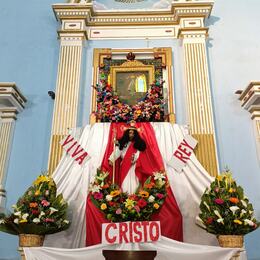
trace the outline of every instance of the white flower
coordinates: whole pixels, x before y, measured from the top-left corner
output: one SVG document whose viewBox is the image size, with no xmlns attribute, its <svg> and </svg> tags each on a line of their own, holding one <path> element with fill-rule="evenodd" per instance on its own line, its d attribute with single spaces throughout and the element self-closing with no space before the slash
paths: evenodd
<svg viewBox="0 0 260 260">
<path fill-rule="evenodd" d="M 247 204 L 244 200 L 240 200 L 242 204 L 245 208 L 247 208 Z"/>
<path fill-rule="evenodd" d="M 18 211 L 13 214 L 16 216 L 22 217 L 21 216 L 21 211 Z"/>
<path fill-rule="evenodd" d="M 15 204 L 14 203 L 11 207 L 16 210 L 17 210 L 17 205 Z"/>
<path fill-rule="evenodd" d="M 234 215 L 236 211 L 240 209 L 239 207 L 235 206 L 231 206 L 229 209 L 232 211 L 233 215 Z"/>
<path fill-rule="evenodd" d="M 253 226 L 256 224 L 254 222 L 248 219 L 246 219 L 245 218 L 244 223 L 250 225 L 248 226 Z"/>
<path fill-rule="evenodd" d="M 90 191 L 94 193 L 97 192 L 99 192 L 101 189 L 100 185 L 92 185 L 94 186 L 90 187 Z"/>
<path fill-rule="evenodd" d="M 210 212 L 211 211 L 210 208 L 206 202 L 204 201 L 203 203 L 207 208 Z"/>
<path fill-rule="evenodd" d="M 26 213 L 22 215 L 22 219 L 26 220 L 29 215 L 30 214 Z"/>
<path fill-rule="evenodd" d="M 68 220 L 64 220 L 62 221 L 66 224 L 69 224 L 69 221 Z"/>
<path fill-rule="evenodd" d="M 216 220 L 218 221 L 216 222 L 224 224 L 224 219 L 222 218 L 220 218 Z"/>
<path fill-rule="evenodd" d="M 17 224 L 19 223 L 19 219 L 17 217 L 16 220 L 15 218 L 13 222 Z"/>
<path fill-rule="evenodd" d="M 155 198 L 154 196 L 150 195 L 148 199 L 148 200 L 150 203 L 154 202 Z"/>
<path fill-rule="evenodd" d="M 53 214 L 53 213 L 58 211 L 58 210 L 52 207 L 48 208 L 50 209 L 50 215 Z"/>
<path fill-rule="evenodd" d="M 39 217 L 40 218 L 46 214 L 42 211 L 41 210 Z"/>
<path fill-rule="evenodd" d="M 241 218 L 247 211 L 243 209 L 242 208 L 240 215 Z"/>
<path fill-rule="evenodd" d="M 157 180 L 162 181 L 164 178 L 165 180 L 165 175 L 159 172 L 157 172 L 153 174 L 154 176 L 154 180 Z"/>
<path fill-rule="evenodd" d="M 222 219 L 222 217 L 218 211 L 219 210 L 214 210 L 215 215 L 220 219 Z"/>
<path fill-rule="evenodd" d="M 113 197 L 110 195 L 106 195 L 106 200 L 108 201 L 112 201 Z"/>
<path fill-rule="evenodd" d="M 206 226 L 205 226 L 203 221 L 202 220 L 199 216 L 196 216 L 196 221 L 195 219 L 196 224 L 202 227 L 202 228 L 206 228 Z"/>
<path fill-rule="evenodd" d="M 4 219 L 0 219 L 0 224 L 5 224 L 5 220 Z"/>
<path fill-rule="evenodd" d="M 40 223 L 40 219 L 38 218 L 34 218 L 33 221 L 35 223 Z"/>
</svg>

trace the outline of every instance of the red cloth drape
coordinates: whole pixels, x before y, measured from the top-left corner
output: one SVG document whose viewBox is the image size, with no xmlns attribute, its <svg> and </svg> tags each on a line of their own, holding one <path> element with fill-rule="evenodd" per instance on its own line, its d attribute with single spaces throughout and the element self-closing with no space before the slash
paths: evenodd
<svg viewBox="0 0 260 260">
<path fill-rule="evenodd" d="M 164 170 L 163 160 L 159 150 L 154 131 L 150 123 L 136 123 L 136 127 L 140 129 L 139 134 L 146 143 L 146 151 L 141 152 L 137 161 L 135 171 L 139 181 L 143 184 L 148 177 L 157 171 Z M 182 216 L 170 187 L 168 187 L 166 200 L 159 213 L 153 216 L 153 220 L 160 220 L 161 224 L 161 229 L 162 235 L 179 241 L 183 241 L 182 222 Z M 105 219 L 101 211 L 94 206 L 89 197 L 88 196 L 86 211 L 86 245 L 88 246 L 97 244 L 101 242 L 101 223 L 108 223 L 109 221 Z M 107 161 L 113 150 L 113 129 L 116 129 L 118 140 L 123 136 L 124 129 L 128 125 L 124 123 L 111 123 L 110 131 L 107 146 L 102 163 L 102 169 L 110 172 L 112 179 L 112 168 Z M 121 185 L 125 176 L 119 172 L 120 168 L 120 160 L 117 160 L 116 167 L 115 182 Z M 135 148 L 131 147 L 129 153 L 133 153 Z M 127 156 L 128 150 L 125 156 Z M 130 161 L 130 158 L 126 159 Z M 127 169 L 127 165 L 125 169 Z"/>
</svg>

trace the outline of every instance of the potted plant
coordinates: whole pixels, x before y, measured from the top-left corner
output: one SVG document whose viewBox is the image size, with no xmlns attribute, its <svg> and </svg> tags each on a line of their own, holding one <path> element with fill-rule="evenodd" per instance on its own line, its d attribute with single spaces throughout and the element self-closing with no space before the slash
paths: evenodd
<svg viewBox="0 0 260 260">
<path fill-rule="evenodd" d="M 56 233 L 64 230 L 68 228 L 70 223 L 67 219 L 66 214 L 68 205 L 63 198 L 62 194 L 57 195 L 57 190 L 56 185 L 53 179 L 46 175 L 40 175 L 17 202 L 16 204 L 12 206 L 13 210 L 12 214 L 2 214 L 0 217 L 0 231 L 2 231 L 10 234 L 19 235 L 19 243 L 20 247 L 29 246 L 42 246 L 44 238 L 44 235 Z"/>
<path fill-rule="evenodd" d="M 259 227 L 259 223 L 254 216 L 253 206 L 245 195 L 242 187 L 237 185 L 232 176 L 231 172 L 228 170 L 217 176 L 210 186 L 210 188 L 207 188 L 201 198 L 199 219 L 204 229 L 208 232 L 216 235 L 218 239 L 220 246 L 225 247 L 243 247 L 243 236 L 246 234 L 255 230 Z"/>
</svg>

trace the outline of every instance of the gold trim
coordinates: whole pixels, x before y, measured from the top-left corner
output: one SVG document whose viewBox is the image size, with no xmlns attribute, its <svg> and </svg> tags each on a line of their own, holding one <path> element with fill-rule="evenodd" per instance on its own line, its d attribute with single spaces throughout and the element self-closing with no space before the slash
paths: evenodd
<svg viewBox="0 0 260 260">
<path fill-rule="evenodd" d="M 217 159 L 215 146 L 214 135 L 212 134 L 192 134 L 192 135 L 198 142 L 198 144 L 194 151 L 197 158 L 209 174 L 210 175 L 214 177 L 218 175 L 218 169 L 217 162 L 216 157 Z"/>
<path fill-rule="evenodd" d="M 63 150 L 61 145 L 60 144 L 60 143 L 65 136 L 66 135 L 53 135 L 51 139 L 51 145 L 49 161 L 48 168 L 48 173 L 51 175 L 53 173 L 57 166 L 62 156 Z"/>
</svg>

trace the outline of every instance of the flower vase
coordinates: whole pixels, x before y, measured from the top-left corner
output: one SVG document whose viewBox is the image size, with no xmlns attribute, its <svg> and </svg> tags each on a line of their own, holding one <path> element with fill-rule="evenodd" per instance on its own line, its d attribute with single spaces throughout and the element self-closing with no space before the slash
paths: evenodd
<svg viewBox="0 0 260 260">
<path fill-rule="evenodd" d="M 28 234 L 19 234 L 19 247 L 18 251 L 20 252 L 21 256 L 21 260 L 25 260 L 25 256 L 23 251 L 23 247 L 39 247 L 43 245 L 44 239 L 44 235 Z"/>
<path fill-rule="evenodd" d="M 217 236 L 218 241 L 220 246 L 222 247 L 235 248 L 243 248 L 244 241 L 244 237 L 241 235 L 221 235 Z M 240 253 L 238 253 L 232 257 L 231 260 L 239 260 L 240 258 Z"/>
</svg>

